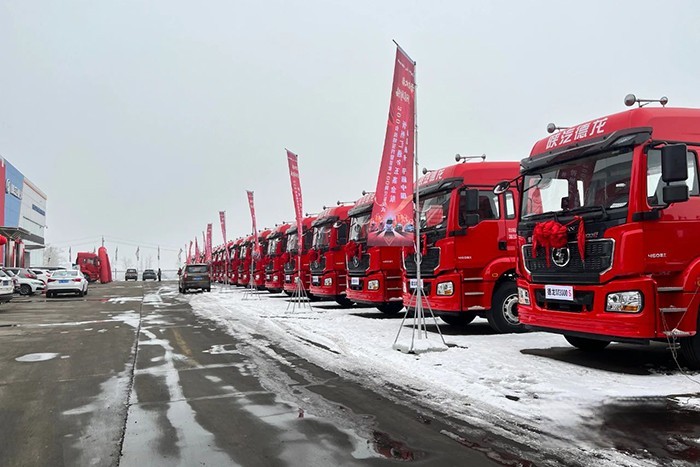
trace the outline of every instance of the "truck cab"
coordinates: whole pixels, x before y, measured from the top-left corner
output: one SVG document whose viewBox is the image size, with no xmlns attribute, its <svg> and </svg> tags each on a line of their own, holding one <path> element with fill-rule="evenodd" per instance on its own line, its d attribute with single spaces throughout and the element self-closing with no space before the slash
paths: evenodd
<svg viewBox="0 0 700 467">
<path fill-rule="evenodd" d="M 238 285 L 239 272 L 238 272 L 240 264 L 240 250 L 243 239 L 237 239 L 237 240 L 230 242 L 229 252 L 231 260 L 229 270 L 229 284 Z"/>
<path fill-rule="evenodd" d="M 700 109 L 641 107 L 606 116 L 558 131 L 534 144 L 530 157 L 522 161 L 522 177 L 517 184 L 522 193 L 522 208 L 518 225 L 518 286 L 520 319 L 529 328 L 563 334 L 570 344 L 583 350 L 601 350 L 611 342 L 647 343 L 653 339 L 679 345 L 688 365 L 700 369 L 700 338 L 697 334 L 700 274 L 700 191 L 698 184 L 697 154 L 699 149 Z"/>
<path fill-rule="evenodd" d="M 258 234 L 258 250 L 253 252 L 253 284 L 256 289 L 261 290 L 265 290 L 265 269 L 269 260 L 267 253 L 269 235 L 272 233 L 272 229 L 265 229 Z M 252 247 L 255 248 L 255 244 L 253 243 Z"/>
<path fill-rule="evenodd" d="M 238 270 L 237 285 L 243 287 L 248 286 L 250 282 L 251 266 L 253 253 L 254 241 L 254 235 L 249 235 L 242 240 L 239 251 L 239 261 Z"/>
<path fill-rule="evenodd" d="M 382 313 L 393 314 L 404 308 L 402 292 L 403 268 L 402 264 L 401 247 L 391 246 L 377 246 L 367 247 L 367 241 L 375 198 L 374 193 L 367 193 L 355 203 L 348 213 L 350 221 L 349 239 L 345 249 L 347 273 L 346 294 L 347 298 L 357 304 L 376 306 Z"/>
<path fill-rule="evenodd" d="M 271 293 L 281 293 L 284 289 L 284 272 L 283 267 L 290 257 L 287 251 L 287 232 L 290 228 L 292 224 L 287 223 L 276 226 L 268 238 L 267 249 L 267 263 L 265 267 L 265 288 Z"/>
<path fill-rule="evenodd" d="M 421 271 L 423 294 L 433 312 L 449 324 L 466 325 L 477 316 L 485 317 L 496 332 L 520 332 L 524 330 L 518 319 L 515 279 L 516 247 L 515 242 L 517 190 L 509 189 L 500 197 L 493 193 L 494 186 L 505 177 L 517 177 L 519 170 L 518 162 L 474 162 L 457 164 L 429 172 L 418 180 L 419 195 L 417 209 L 420 216 L 421 252 Z M 418 285 L 416 253 L 404 250 L 404 265 L 406 273 L 403 285 L 404 304 L 410 308 L 415 307 L 415 290 Z"/>
<path fill-rule="evenodd" d="M 287 251 L 289 254 L 288 260 L 284 265 L 284 291 L 290 295 L 294 293 L 296 289 L 297 278 L 300 277 L 303 289 L 308 295 L 310 292 L 310 285 L 311 281 L 309 252 L 312 246 L 313 236 L 311 225 L 316 218 L 315 216 L 307 216 L 302 221 L 303 248 L 301 252 L 298 251 L 298 236 L 299 234 L 296 223 L 293 223 L 287 232 Z M 299 259 L 301 259 L 301 271 L 299 271 Z"/>
<path fill-rule="evenodd" d="M 75 263 L 78 267 L 88 282 L 94 282 L 98 280 L 100 276 L 101 264 L 99 257 L 96 253 L 86 252 L 78 252 Z"/>
<path fill-rule="evenodd" d="M 312 248 L 309 254 L 310 258 L 311 283 L 310 288 L 311 294 L 322 299 L 333 300 L 345 308 L 354 305 L 346 296 L 346 286 L 347 268 L 344 248 L 348 240 L 349 222 L 348 212 L 352 206 L 339 205 L 334 207 L 325 208 L 312 224 L 313 232 Z"/>
</svg>

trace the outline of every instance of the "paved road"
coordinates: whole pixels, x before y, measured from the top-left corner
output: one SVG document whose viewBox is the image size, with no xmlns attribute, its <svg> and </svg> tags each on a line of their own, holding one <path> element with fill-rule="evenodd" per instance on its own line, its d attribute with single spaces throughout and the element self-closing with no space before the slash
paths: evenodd
<svg viewBox="0 0 700 467">
<path fill-rule="evenodd" d="M 493 447 L 509 443 L 487 433 L 475 432 L 471 439 L 450 437 L 456 427 L 407 406 L 396 404 L 378 394 L 328 372 L 272 344 L 264 348 L 248 346 L 244 336 L 230 336 L 210 322 L 194 317 L 186 300 L 177 294 L 174 283 L 117 283 L 92 287 L 88 297 L 46 300 L 42 297 L 20 299 L 0 308 L 0 466 L 123 465 L 202 465 L 283 466 L 372 465 L 403 460 L 425 465 L 528 465 Z M 515 453 L 527 448 L 513 444 Z"/>
</svg>

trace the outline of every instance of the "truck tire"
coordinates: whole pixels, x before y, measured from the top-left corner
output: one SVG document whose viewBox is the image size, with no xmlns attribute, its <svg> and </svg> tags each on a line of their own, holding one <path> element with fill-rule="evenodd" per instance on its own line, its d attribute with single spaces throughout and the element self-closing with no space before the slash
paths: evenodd
<svg viewBox="0 0 700 467">
<path fill-rule="evenodd" d="M 690 369 L 695 370 L 700 369 L 700 332 L 698 332 L 693 336 L 680 339 L 681 352 L 686 364 Z M 700 313 L 698 319 L 698 324 L 700 327 Z M 700 329 L 696 327 L 699 331 Z"/>
<path fill-rule="evenodd" d="M 524 326 L 520 324 L 517 312 L 517 288 L 515 283 L 510 280 L 499 285 L 493 295 L 491 309 L 487 315 L 487 319 L 492 329 L 499 333 L 521 333 L 527 331 Z"/>
<path fill-rule="evenodd" d="M 604 349 L 609 345 L 611 341 L 593 339 L 573 336 L 564 335 L 565 339 L 573 346 L 583 351 L 590 352 L 595 352 L 600 351 Z"/>
<path fill-rule="evenodd" d="M 25 295 L 30 295 L 32 292 L 31 286 L 27 284 L 21 284 L 20 287 L 20 295 L 27 296 Z"/>
<path fill-rule="evenodd" d="M 336 300 L 336 303 L 340 305 L 343 308 L 349 308 L 353 306 L 355 302 L 353 302 L 345 296 L 338 296 Z"/>
<path fill-rule="evenodd" d="M 390 302 L 377 306 L 377 309 L 381 312 L 388 315 L 392 315 L 397 313 L 401 311 L 404 307 L 403 302 Z"/>
<path fill-rule="evenodd" d="M 446 314 L 440 314 L 440 318 L 448 324 L 452 326 L 465 326 L 469 324 L 476 318 L 476 314 L 472 313 L 460 313 Z"/>
</svg>

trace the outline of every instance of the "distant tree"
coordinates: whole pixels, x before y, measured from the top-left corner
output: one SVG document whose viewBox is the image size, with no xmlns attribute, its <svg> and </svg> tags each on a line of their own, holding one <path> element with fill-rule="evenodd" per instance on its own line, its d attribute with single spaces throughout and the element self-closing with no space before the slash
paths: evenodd
<svg viewBox="0 0 700 467">
<path fill-rule="evenodd" d="M 49 244 L 47 244 L 43 251 L 43 261 L 42 265 L 51 267 L 55 267 L 59 266 L 64 262 L 64 258 L 62 258 L 65 254 L 64 250 Z"/>
<path fill-rule="evenodd" d="M 152 269 L 153 257 L 149 255 L 146 259 L 146 269 Z"/>
<path fill-rule="evenodd" d="M 125 270 L 133 267 L 133 260 L 129 257 L 123 257 L 121 263 L 122 261 L 123 269 Z"/>
</svg>

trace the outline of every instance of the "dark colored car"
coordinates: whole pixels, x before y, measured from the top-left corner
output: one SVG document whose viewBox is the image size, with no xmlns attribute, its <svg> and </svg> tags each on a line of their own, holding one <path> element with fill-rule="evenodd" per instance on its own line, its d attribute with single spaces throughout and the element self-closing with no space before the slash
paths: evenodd
<svg viewBox="0 0 700 467">
<path fill-rule="evenodd" d="M 152 269 L 146 269 L 142 274 L 142 280 L 144 281 L 148 279 L 151 279 L 155 281 L 157 280 L 157 276 L 154 270 Z"/>
<path fill-rule="evenodd" d="M 207 292 L 211 291 L 211 285 L 209 265 L 205 264 L 190 264 L 185 266 L 179 278 L 179 291 L 184 294 L 191 289 L 200 289 Z"/>
<path fill-rule="evenodd" d="M 130 268 L 126 270 L 125 277 L 125 281 L 132 280 L 137 281 L 138 279 L 138 275 L 137 270 L 133 268 Z"/>
</svg>

